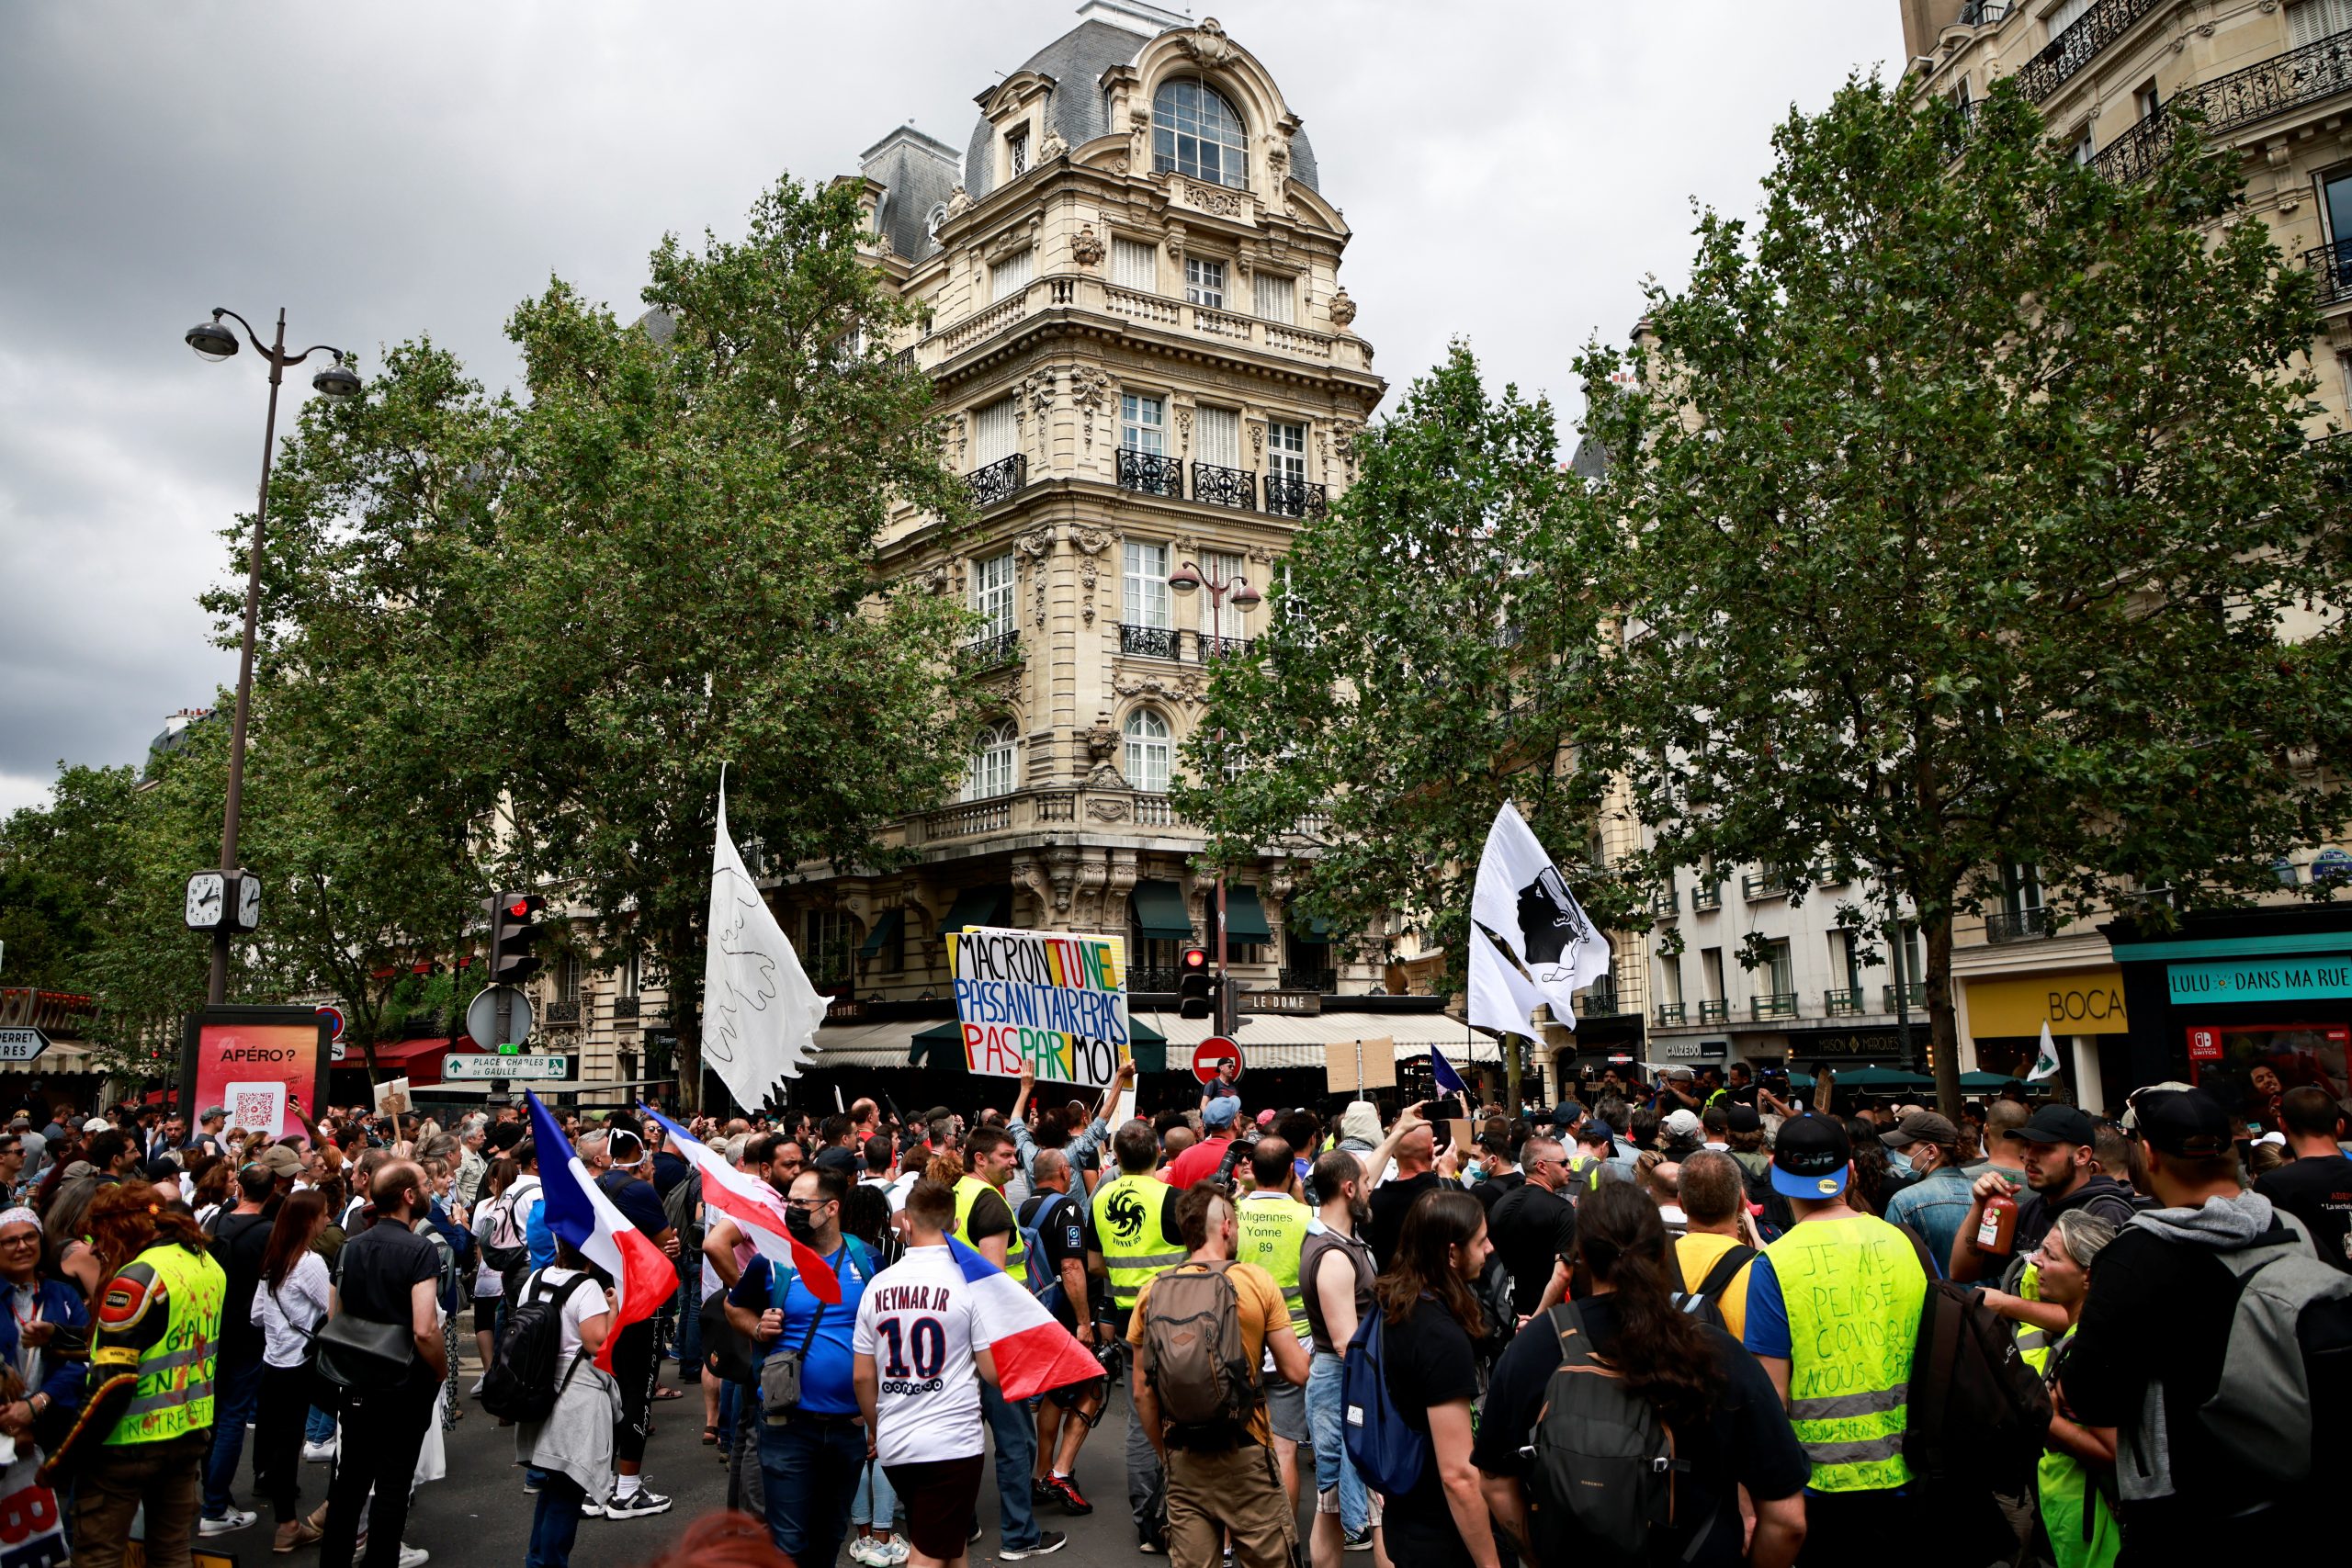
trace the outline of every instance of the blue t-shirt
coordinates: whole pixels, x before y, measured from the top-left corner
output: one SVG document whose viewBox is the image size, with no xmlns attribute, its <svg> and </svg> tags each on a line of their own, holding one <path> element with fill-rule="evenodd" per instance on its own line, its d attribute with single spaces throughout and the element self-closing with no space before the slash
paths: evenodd
<svg viewBox="0 0 2352 1568">
<path fill-rule="evenodd" d="M 557 1254 L 557 1238 L 546 1221 L 543 1189 L 534 1188 L 525 1226 L 525 1235 L 530 1268 L 535 1270 L 554 1265 Z"/>
<path fill-rule="evenodd" d="M 1750 1267 L 1744 1330 L 1744 1347 L 1753 1355 L 1792 1359 L 1792 1338 L 1783 1295 L 1769 1249 L 1757 1255 Z"/>
<path fill-rule="evenodd" d="M 802 1366 L 801 1408 L 815 1414 L 851 1415 L 859 1409 L 853 1379 L 852 1337 L 863 1292 L 876 1268 L 864 1244 L 846 1237 L 842 1247 L 828 1258 L 842 1286 L 840 1304 L 822 1303 L 796 1274 L 788 1279 L 782 1301 L 776 1300 L 769 1259 L 755 1256 L 729 1297 L 734 1304 L 757 1312 L 780 1305 L 784 1313 L 784 1330 L 773 1346 L 756 1349 L 755 1369 L 774 1348 L 797 1348 L 808 1336 L 812 1317 L 822 1312 Z"/>
</svg>

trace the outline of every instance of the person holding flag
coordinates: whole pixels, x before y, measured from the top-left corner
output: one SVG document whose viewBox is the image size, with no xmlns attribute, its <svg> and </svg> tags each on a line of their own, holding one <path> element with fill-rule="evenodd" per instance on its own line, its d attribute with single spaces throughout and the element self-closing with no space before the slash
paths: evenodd
<svg viewBox="0 0 2352 1568">
<path fill-rule="evenodd" d="M 1465 1118 L 1471 1113 L 1472 1099 L 1467 1084 L 1433 1043 L 1430 1048 L 1430 1073 L 1435 1092 L 1440 1097 L 1450 1095 L 1461 1097 Z"/>
</svg>

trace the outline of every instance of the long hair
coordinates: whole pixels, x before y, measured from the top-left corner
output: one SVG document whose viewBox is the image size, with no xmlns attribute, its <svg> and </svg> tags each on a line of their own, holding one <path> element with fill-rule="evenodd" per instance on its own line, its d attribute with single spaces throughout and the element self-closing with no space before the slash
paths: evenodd
<svg viewBox="0 0 2352 1568">
<path fill-rule="evenodd" d="M 1487 1329 L 1483 1311 L 1453 1260 L 1453 1248 L 1469 1247 L 1485 1227 L 1485 1210 L 1476 1198 L 1465 1191 L 1438 1188 L 1422 1193 L 1407 1212 L 1395 1255 L 1374 1283 L 1374 1293 L 1390 1325 L 1403 1322 L 1424 1294 L 1434 1296 L 1475 1341 L 1484 1338 Z"/>
<path fill-rule="evenodd" d="M 176 1242 L 198 1253 L 206 1250 L 209 1241 L 191 1215 L 175 1207 L 176 1194 L 166 1194 L 141 1181 L 126 1181 L 100 1191 L 90 1204 L 87 1222 L 91 1242 L 107 1277 L 111 1277 L 148 1247 L 161 1242 Z"/>
<path fill-rule="evenodd" d="M 294 1192 L 281 1204 L 264 1253 L 261 1273 L 272 1292 L 280 1290 L 301 1255 L 309 1249 L 327 1218 L 326 1200 L 321 1192 L 313 1189 Z"/>
<path fill-rule="evenodd" d="M 1594 1280 L 1611 1285 L 1620 1329 L 1608 1361 L 1632 1390 L 1648 1399 L 1669 1425 L 1705 1419 L 1721 1399 L 1726 1380 L 1708 1336 L 1695 1318 L 1677 1310 L 1670 1297 L 1666 1270 L 1667 1235 L 1657 1204 L 1632 1183 L 1606 1183 L 1585 1194 L 1578 1206 L 1576 1243 L 1578 1258 Z"/>
<path fill-rule="evenodd" d="M 1873 1215 L 1883 1214 L 1892 1168 L 1875 1124 L 1864 1118 L 1852 1118 L 1845 1122 L 1852 1152 L 1853 1174 L 1846 1198 L 1849 1205 L 1862 1213 Z"/>
</svg>

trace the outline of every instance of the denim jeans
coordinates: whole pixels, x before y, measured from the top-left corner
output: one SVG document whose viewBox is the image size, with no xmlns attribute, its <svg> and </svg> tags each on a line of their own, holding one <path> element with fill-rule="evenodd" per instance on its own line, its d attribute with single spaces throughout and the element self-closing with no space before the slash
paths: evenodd
<svg viewBox="0 0 2352 1568">
<path fill-rule="evenodd" d="M 1318 1495 L 1338 1490 L 1341 1525 L 1350 1535 L 1359 1534 L 1369 1527 L 1369 1498 L 1364 1482 L 1346 1455 L 1343 1440 L 1344 1409 L 1344 1360 L 1339 1356 L 1318 1351 L 1313 1354 L 1306 1400 Z"/>
<path fill-rule="evenodd" d="M 992 1382 L 981 1382 L 983 1413 L 993 1437 L 995 1475 L 1001 1499 L 1001 1548 L 1025 1549 L 1036 1546 L 1041 1539 L 1032 1503 L 1031 1486 L 1036 1451 L 1035 1421 L 1025 1405 L 1005 1400 Z"/>
<path fill-rule="evenodd" d="M 524 1568 L 567 1568 L 582 1516 L 585 1492 L 567 1475 L 526 1467 L 526 1476 L 537 1489 Z"/>
<path fill-rule="evenodd" d="M 310 1408 L 305 1427 L 304 1438 L 307 1443 L 321 1444 L 330 1441 L 336 1436 L 336 1418 L 334 1412 L 313 1404 Z"/>
<path fill-rule="evenodd" d="M 208 1517 L 225 1517 L 233 1506 L 232 1488 L 243 1457 L 247 1423 L 255 1419 L 263 1365 L 258 1348 L 249 1359 L 232 1360 L 224 1356 L 217 1359 L 213 1436 L 205 1470 L 202 1511 Z"/>
<path fill-rule="evenodd" d="M 835 1561 L 847 1529 L 849 1509 L 865 1458 L 865 1432 L 853 1419 L 801 1418 L 778 1427 L 759 1422 L 758 1449 L 764 1515 L 775 1545 L 798 1563 L 830 1564 Z M 1027 1471 L 1023 1471 L 1022 1484 L 1027 1486 Z"/>
<path fill-rule="evenodd" d="M 879 1461 L 871 1461 L 865 1466 L 852 1506 L 850 1518 L 852 1524 L 866 1526 L 878 1532 L 888 1533 L 894 1529 L 897 1508 L 897 1496 Z"/>
</svg>

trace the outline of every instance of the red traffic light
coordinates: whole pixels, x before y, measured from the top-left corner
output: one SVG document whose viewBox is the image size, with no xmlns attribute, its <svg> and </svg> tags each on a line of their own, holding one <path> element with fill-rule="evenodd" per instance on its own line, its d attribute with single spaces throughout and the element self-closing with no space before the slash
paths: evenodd
<svg viewBox="0 0 2352 1568">
<path fill-rule="evenodd" d="M 520 897 L 507 908 L 507 914 L 518 919 L 526 919 L 544 908 L 544 898 L 537 894 Z"/>
<path fill-rule="evenodd" d="M 1200 947 L 1191 947 L 1184 950 L 1180 964 L 1185 971 L 1198 971 L 1206 969 L 1209 960 L 1206 950 Z"/>
</svg>

